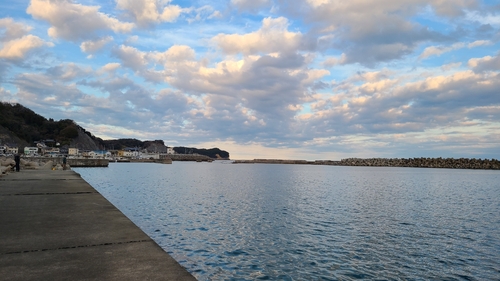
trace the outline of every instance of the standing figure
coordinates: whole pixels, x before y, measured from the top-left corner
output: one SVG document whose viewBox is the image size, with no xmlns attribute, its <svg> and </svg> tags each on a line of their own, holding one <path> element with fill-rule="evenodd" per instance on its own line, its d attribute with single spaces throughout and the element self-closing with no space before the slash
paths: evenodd
<svg viewBox="0 0 500 281">
<path fill-rule="evenodd" d="M 67 161 L 66 156 L 63 156 L 63 160 L 62 158 L 63 162 L 63 170 L 66 170 L 66 165 Z"/>
<path fill-rule="evenodd" d="M 20 158 L 19 154 L 16 154 L 14 158 L 15 162 L 15 168 L 18 173 L 20 170 Z"/>
</svg>

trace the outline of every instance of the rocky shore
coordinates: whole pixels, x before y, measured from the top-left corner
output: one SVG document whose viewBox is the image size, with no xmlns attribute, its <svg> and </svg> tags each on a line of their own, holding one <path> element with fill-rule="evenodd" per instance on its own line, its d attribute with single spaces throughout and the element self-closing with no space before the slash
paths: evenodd
<svg viewBox="0 0 500 281">
<path fill-rule="evenodd" d="M 365 158 L 347 158 L 339 161 L 325 160 L 308 161 L 306 160 L 292 160 L 270 159 L 238 160 L 232 162 L 236 164 L 248 163 L 287 164 L 329 165 L 338 166 L 365 166 L 388 167 L 408 167 L 431 168 L 471 169 L 487 169 L 500 170 L 500 161 L 496 159 L 486 159 L 464 158 L 454 159 L 456 158 Z"/>
<path fill-rule="evenodd" d="M 63 170 L 63 165 L 57 161 L 49 160 L 46 158 L 20 158 L 20 169 L 23 170 Z M 15 161 L 13 157 L 0 157 L 0 176 L 8 173 L 15 172 Z M 69 164 L 67 164 L 65 169 L 69 170 L 70 168 Z"/>
</svg>

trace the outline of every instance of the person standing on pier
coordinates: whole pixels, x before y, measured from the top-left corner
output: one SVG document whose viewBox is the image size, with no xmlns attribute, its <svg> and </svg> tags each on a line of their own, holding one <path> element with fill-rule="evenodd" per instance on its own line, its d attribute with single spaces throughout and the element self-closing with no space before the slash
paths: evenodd
<svg viewBox="0 0 500 281">
<path fill-rule="evenodd" d="M 19 154 L 16 154 L 14 158 L 15 162 L 15 169 L 18 173 L 20 170 L 20 158 Z"/>
</svg>

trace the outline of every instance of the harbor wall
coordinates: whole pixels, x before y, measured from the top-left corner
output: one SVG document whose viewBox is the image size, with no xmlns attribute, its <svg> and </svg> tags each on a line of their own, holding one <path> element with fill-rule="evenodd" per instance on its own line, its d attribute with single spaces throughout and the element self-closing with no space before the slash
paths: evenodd
<svg viewBox="0 0 500 281">
<path fill-rule="evenodd" d="M 67 164 L 71 167 L 108 167 L 109 163 L 109 160 L 105 159 L 101 159 L 83 158 L 79 159 L 71 158 L 66 158 Z M 35 161 L 41 163 L 45 163 L 51 160 L 54 165 L 60 164 L 61 166 L 63 163 L 63 158 L 61 157 L 25 157 L 27 158 L 22 158 L 28 161 Z"/>
<path fill-rule="evenodd" d="M 326 160 L 307 161 L 305 160 L 291 160 L 269 159 L 239 160 L 232 161 L 236 164 L 249 163 L 284 164 L 297 164 L 320 165 L 345 166 L 364 166 L 387 167 L 408 167 L 431 168 L 471 169 L 487 169 L 500 170 L 500 161 L 496 159 L 489 159 L 461 158 L 457 159 L 453 158 L 369 158 L 365 159 L 361 158 L 349 158 L 338 161 Z"/>
</svg>

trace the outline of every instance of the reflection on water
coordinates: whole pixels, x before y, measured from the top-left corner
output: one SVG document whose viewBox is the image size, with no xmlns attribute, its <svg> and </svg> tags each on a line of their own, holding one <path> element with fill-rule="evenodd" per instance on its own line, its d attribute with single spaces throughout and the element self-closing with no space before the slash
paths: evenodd
<svg viewBox="0 0 500 281">
<path fill-rule="evenodd" d="M 109 168 L 95 169 L 75 169 L 87 181 L 122 211 L 199 280 L 346 280 L 369 279 L 398 280 L 499 280 L 500 274 L 500 171 L 399 168 L 313 166 L 301 165 L 241 164 L 175 162 L 171 165 L 140 163 L 112 163 Z"/>
</svg>

